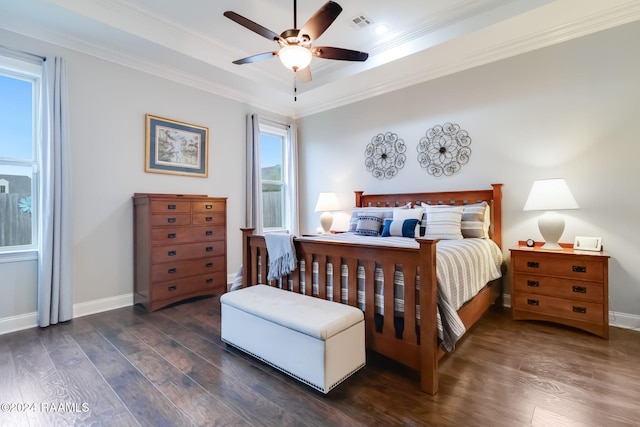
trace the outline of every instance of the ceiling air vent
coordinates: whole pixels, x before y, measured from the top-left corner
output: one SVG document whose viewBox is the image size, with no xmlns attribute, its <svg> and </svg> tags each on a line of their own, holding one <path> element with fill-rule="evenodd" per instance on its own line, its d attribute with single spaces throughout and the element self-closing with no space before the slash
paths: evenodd
<svg viewBox="0 0 640 427">
<path fill-rule="evenodd" d="M 360 14 L 351 19 L 351 24 L 354 28 L 359 29 L 366 27 L 372 24 L 372 22 L 369 18 L 362 14 Z"/>
</svg>

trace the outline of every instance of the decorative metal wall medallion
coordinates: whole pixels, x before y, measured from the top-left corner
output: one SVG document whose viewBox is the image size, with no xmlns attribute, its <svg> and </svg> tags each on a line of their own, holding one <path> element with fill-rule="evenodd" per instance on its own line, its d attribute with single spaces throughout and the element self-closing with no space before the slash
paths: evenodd
<svg viewBox="0 0 640 427">
<path fill-rule="evenodd" d="M 404 166 L 406 159 L 406 146 L 403 140 L 398 138 L 397 134 L 390 132 L 386 132 L 388 133 L 375 135 L 365 149 L 365 167 L 375 177 L 379 179 L 391 178 L 398 174 L 398 171 Z"/>
<path fill-rule="evenodd" d="M 434 176 L 439 177 L 443 175 L 450 176 L 460 171 L 462 166 L 469 162 L 471 151 L 470 147 L 471 141 L 467 131 L 461 130 L 459 125 L 454 123 L 445 123 L 443 126 L 437 125 L 427 131 L 425 137 L 421 138 L 417 147 L 418 155 L 418 160 L 421 167 L 426 169 L 428 173 Z"/>
</svg>

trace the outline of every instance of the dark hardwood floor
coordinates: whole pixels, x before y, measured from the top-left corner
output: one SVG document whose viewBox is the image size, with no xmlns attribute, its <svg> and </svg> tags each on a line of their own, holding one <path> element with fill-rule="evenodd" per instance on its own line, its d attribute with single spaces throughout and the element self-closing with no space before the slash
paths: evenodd
<svg viewBox="0 0 640 427">
<path fill-rule="evenodd" d="M 181 426 L 185 425 L 276 426 L 292 425 L 329 426 L 353 425 L 382 426 L 406 425 L 469 426 L 640 426 L 640 332 L 612 328 L 610 341 L 572 329 L 544 323 L 512 321 L 507 310 L 491 309 L 458 346 L 457 350 L 440 362 L 440 393 L 433 397 L 419 392 L 417 374 L 378 355 L 367 354 L 367 366 L 326 396 L 220 342 L 219 298 L 215 297 L 178 305 L 149 314 L 141 307 L 129 307 L 80 318 L 45 329 L 36 328 L 0 336 L 0 425 L 13 426 L 87 425 L 106 426 Z"/>
</svg>

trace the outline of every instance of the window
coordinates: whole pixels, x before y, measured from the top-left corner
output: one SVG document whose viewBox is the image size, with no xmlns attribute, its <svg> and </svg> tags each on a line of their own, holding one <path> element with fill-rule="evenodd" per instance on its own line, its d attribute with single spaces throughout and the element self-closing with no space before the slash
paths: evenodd
<svg viewBox="0 0 640 427">
<path fill-rule="evenodd" d="M 267 232 L 276 231 L 284 231 L 293 232 L 294 228 L 293 221 L 295 210 L 292 178 L 292 158 L 291 154 L 292 150 L 288 129 L 284 127 L 278 127 L 260 123 L 260 160 L 263 231 Z"/>
<path fill-rule="evenodd" d="M 32 251 L 37 249 L 37 212 L 36 205 L 38 190 L 38 132 L 40 128 L 40 89 L 42 70 L 41 65 L 0 56 L 0 254 L 12 253 L 24 251 Z"/>
</svg>

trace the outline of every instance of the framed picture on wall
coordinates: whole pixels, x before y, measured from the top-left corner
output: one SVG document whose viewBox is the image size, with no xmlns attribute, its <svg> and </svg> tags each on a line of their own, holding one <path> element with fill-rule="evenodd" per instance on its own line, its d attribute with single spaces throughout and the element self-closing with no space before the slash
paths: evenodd
<svg viewBox="0 0 640 427">
<path fill-rule="evenodd" d="M 200 126 L 146 114 L 145 172 L 204 177 L 208 177 L 208 151 L 209 147 L 208 134 L 208 128 Z"/>
</svg>

